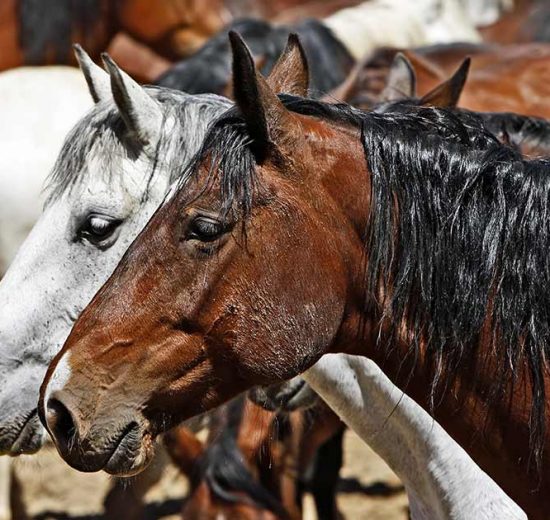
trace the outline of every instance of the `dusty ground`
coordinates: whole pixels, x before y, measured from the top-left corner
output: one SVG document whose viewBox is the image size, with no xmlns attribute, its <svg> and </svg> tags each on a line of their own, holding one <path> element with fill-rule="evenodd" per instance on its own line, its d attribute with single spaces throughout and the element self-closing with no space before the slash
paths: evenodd
<svg viewBox="0 0 550 520">
<path fill-rule="evenodd" d="M 18 461 L 16 467 L 17 478 L 22 483 L 25 507 L 31 518 L 42 520 L 102 520 L 102 502 L 110 483 L 110 478 L 103 474 L 84 474 L 73 471 L 60 460 L 51 447 L 41 455 Z M 338 498 L 341 510 L 347 520 L 407 520 L 407 499 L 398 479 L 379 457 L 378 457 L 351 432 L 347 432 L 345 442 L 345 466 L 342 472 L 341 490 Z M 176 520 L 181 501 L 185 495 L 186 481 L 171 467 L 164 471 L 160 482 L 152 488 L 146 497 L 148 505 L 148 520 Z M 305 519 L 312 520 L 316 519 L 311 500 L 307 500 Z"/>
</svg>

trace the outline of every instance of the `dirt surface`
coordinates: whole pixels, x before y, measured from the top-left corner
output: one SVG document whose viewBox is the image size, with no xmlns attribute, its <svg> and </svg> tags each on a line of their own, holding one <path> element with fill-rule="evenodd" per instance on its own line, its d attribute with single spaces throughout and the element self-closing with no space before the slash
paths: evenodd
<svg viewBox="0 0 550 520">
<path fill-rule="evenodd" d="M 21 484 L 24 507 L 31 518 L 42 520 L 103 520 L 103 501 L 108 490 L 113 483 L 113 479 L 104 474 L 83 474 L 72 470 L 60 460 L 53 448 L 49 447 L 37 456 L 18 459 L 15 465 L 15 476 Z M 351 432 L 347 432 L 345 439 L 345 465 L 341 474 L 341 483 L 338 499 L 340 508 L 345 518 L 351 520 L 407 520 L 407 499 L 399 480 L 376 454 L 365 445 Z M 161 479 L 146 493 L 147 511 L 147 520 L 175 520 L 179 518 L 178 512 L 187 488 L 186 482 L 173 467 L 164 465 L 162 455 L 148 474 L 154 480 Z M 306 497 L 305 520 L 316 520 L 311 497 Z M 141 477 L 140 484 L 144 486 L 146 477 Z M 124 520 L 125 514 L 120 514 L 120 520 Z"/>
</svg>

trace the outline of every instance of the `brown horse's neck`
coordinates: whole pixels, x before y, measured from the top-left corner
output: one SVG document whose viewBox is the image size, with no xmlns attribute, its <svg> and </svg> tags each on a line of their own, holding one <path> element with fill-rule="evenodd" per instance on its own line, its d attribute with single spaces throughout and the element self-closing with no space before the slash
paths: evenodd
<svg viewBox="0 0 550 520">
<path fill-rule="evenodd" d="M 529 420 L 532 402 L 532 394 L 527 362 L 514 375 L 514 382 L 496 363 L 502 359 L 494 355 L 482 330 L 478 347 L 466 350 L 457 366 L 439 374 L 439 387 L 432 393 L 434 376 L 437 372 L 433 359 L 426 355 L 426 347 L 421 340 L 418 348 L 412 347 L 411 332 L 415 328 L 405 315 L 402 325 L 392 332 L 388 318 L 381 320 L 387 294 L 382 284 L 376 294 L 368 293 L 365 281 L 365 268 L 369 260 L 369 251 L 366 246 L 371 200 L 371 175 L 365 163 L 356 161 L 363 152 L 361 146 L 352 145 L 349 141 L 361 142 L 356 134 L 344 137 L 333 167 L 324 168 L 323 185 L 335 202 L 335 220 L 346 238 L 343 247 L 350 263 L 355 266 L 355 272 L 350 272 L 351 288 L 346 311 L 339 335 L 334 345 L 334 351 L 363 355 L 372 359 L 383 369 L 394 383 L 404 390 L 424 408 L 432 411 L 439 422 L 469 453 L 480 466 L 533 518 L 544 518 L 550 506 L 550 479 L 546 470 L 550 462 L 549 449 L 544 450 L 540 484 L 530 437 Z M 495 377 L 508 377 L 510 381 L 503 396 L 496 396 L 493 392 Z M 349 233 L 342 224 L 342 212 L 350 225 Z M 550 379 L 547 379 L 547 391 L 550 391 Z M 324 156 L 316 150 L 315 157 Z"/>
<path fill-rule="evenodd" d="M 384 327 L 380 328 L 382 303 L 385 292 L 381 289 L 377 300 L 367 304 L 367 310 L 358 306 L 369 298 L 360 290 L 356 297 L 357 306 L 350 311 L 350 318 L 343 325 L 342 336 L 343 340 L 338 350 L 369 357 L 376 362 L 396 385 L 405 391 L 425 409 L 432 412 L 437 420 L 447 431 L 470 455 L 528 514 L 530 518 L 542 519 L 546 517 L 550 502 L 550 480 L 547 469 L 550 463 L 550 450 L 547 442 L 545 446 L 542 461 L 542 472 L 540 476 L 532 452 L 531 435 L 529 424 L 532 402 L 532 396 L 527 361 L 516 377 L 516 381 L 508 385 L 507 395 L 499 400 L 492 392 L 495 378 L 500 372 L 491 353 L 479 345 L 473 358 L 464 357 L 451 373 L 443 372 L 440 376 L 441 386 L 432 394 L 434 367 L 424 354 L 422 344 L 416 352 L 406 331 L 413 329 L 410 324 L 404 323 L 397 340 L 390 344 L 386 342 L 387 335 Z M 356 257 L 357 265 L 361 267 L 357 276 L 357 286 L 362 287 L 365 262 L 368 258 L 368 251 L 362 258 Z M 550 391 L 550 378 L 546 378 L 546 394 Z M 546 429 L 550 428 L 548 419 Z M 358 329 L 362 335 L 358 337 Z"/>
</svg>

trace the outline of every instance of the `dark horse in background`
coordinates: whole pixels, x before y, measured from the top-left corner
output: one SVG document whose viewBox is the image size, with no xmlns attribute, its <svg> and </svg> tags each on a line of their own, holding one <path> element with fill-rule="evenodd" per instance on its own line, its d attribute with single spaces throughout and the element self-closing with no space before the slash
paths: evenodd
<svg viewBox="0 0 550 520">
<path fill-rule="evenodd" d="M 548 161 L 529 161 L 475 124 L 466 124 L 450 111 L 422 107 L 398 114 L 370 113 L 275 92 L 306 93 L 308 73 L 295 52 L 290 68 L 273 73 L 269 84 L 256 70 L 250 53 L 237 34 L 232 34 L 234 86 L 238 108 L 228 112 L 212 128 L 180 191 L 155 214 L 107 282 L 78 319 L 67 342 L 50 367 L 41 389 L 40 414 L 65 461 L 78 469 L 130 475 L 141 470 L 153 454 L 153 438 L 167 428 L 215 406 L 252 387 L 288 379 L 306 370 L 326 352 L 347 352 L 370 357 L 417 402 L 434 413 L 436 419 L 472 457 L 533 519 L 546 519 L 550 505 L 550 465 L 547 359 L 550 347 L 550 269 L 548 265 L 550 168 Z"/>
<path fill-rule="evenodd" d="M 187 520 L 215 520 L 219 518 L 250 520 L 298 520 L 302 518 L 303 498 L 306 489 L 312 492 L 319 520 L 335 520 L 339 518 L 336 503 L 336 490 L 343 458 L 343 423 L 323 402 L 308 410 L 294 411 L 285 415 L 261 408 L 241 396 L 211 413 L 208 437 L 204 443 L 184 427 L 176 428 L 163 437 L 174 464 L 189 478 L 190 489 L 183 506 L 182 517 Z"/>
<path fill-rule="evenodd" d="M 116 33 L 123 31 L 139 42 L 145 44 L 157 53 L 170 59 L 181 58 L 198 48 L 208 37 L 226 24 L 231 19 L 222 0 L 109 0 L 4 0 L 0 6 L 0 71 L 22 65 L 63 64 L 75 64 L 72 46 L 74 42 L 81 43 L 95 60 L 105 50 Z"/>
<path fill-rule="evenodd" d="M 24 65 L 75 64 L 72 48 L 72 43 L 80 43 L 96 61 L 118 34 L 122 33 L 126 36 L 112 49 L 113 53 L 125 67 L 137 77 L 150 82 L 174 61 L 190 55 L 203 45 L 210 37 L 229 23 L 236 17 L 251 16 L 268 19 L 274 18 L 289 10 L 286 21 L 291 22 L 306 16 L 325 16 L 339 9 L 359 2 L 355 0 L 331 0 L 321 3 L 310 0 L 2 0 L 0 6 L 0 71 Z"/>
<path fill-rule="evenodd" d="M 341 84 L 351 71 L 355 63 L 354 59 L 345 47 L 321 21 L 310 19 L 291 26 L 280 26 L 258 19 L 242 19 L 231 23 L 230 28 L 237 31 L 245 39 L 262 71 L 266 74 L 270 72 L 285 47 L 290 32 L 299 33 L 306 54 L 310 57 L 311 91 L 314 96 L 320 96 Z M 215 93 L 232 97 L 231 87 L 231 52 L 226 27 L 214 36 L 195 54 L 177 64 L 155 81 L 157 85 L 195 94 L 204 93 Z"/>
</svg>

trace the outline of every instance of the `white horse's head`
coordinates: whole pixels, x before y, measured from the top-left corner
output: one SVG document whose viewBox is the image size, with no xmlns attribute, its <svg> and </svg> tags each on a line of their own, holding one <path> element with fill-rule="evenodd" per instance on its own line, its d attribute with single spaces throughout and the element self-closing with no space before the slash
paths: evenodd
<svg viewBox="0 0 550 520">
<path fill-rule="evenodd" d="M 0 285 L 0 453 L 29 453 L 40 449 L 45 436 L 36 413 L 39 388 L 49 362 L 61 347 L 77 317 L 112 272 L 130 244 L 165 198 L 172 182 L 184 173 L 186 165 L 200 145 L 210 121 L 229 107 L 229 102 L 216 96 L 190 96 L 179 92 L 157 88 L 142 88 L 106 57 L 105 62 L 108 73 L 95 64 L 79 49 L 78 56 L 96 106 L 77 124 L 66 140 L 50 178 L 48 198 L 43 213 L 18 253 Z"/>
</svg>

